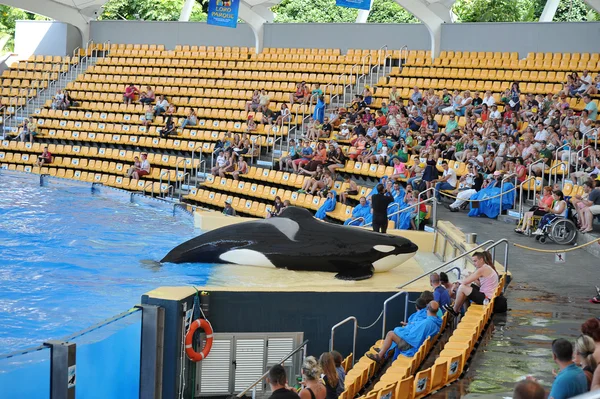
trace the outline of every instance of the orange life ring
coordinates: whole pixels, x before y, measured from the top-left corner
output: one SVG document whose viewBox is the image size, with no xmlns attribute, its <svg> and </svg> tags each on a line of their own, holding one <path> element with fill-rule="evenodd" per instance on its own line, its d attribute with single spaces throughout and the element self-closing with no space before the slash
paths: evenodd
<svg viewBox="0 0 600 399">
<path fill-rule="evenodd" d="M 208 355 L 211 349 L 213 341 L 213 332 L 211 324 L 205 319 L 197 319 L 192 323 L 188 332 L 185 338 L 185 348 L 186 354 L 191 361 L 197 362 L 205 359 Z M 195 351 L 192 346 L 193 337 L 195 332 L 198 328 L 202 328 L 206 334 L 206 343 L 202 351 L 199 353 Z"/>
</svg>

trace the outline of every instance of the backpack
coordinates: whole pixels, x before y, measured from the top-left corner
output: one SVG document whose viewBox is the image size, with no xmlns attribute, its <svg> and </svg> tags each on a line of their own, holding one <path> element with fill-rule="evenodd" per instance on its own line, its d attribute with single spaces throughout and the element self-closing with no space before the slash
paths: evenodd
<svg viewBox="0 0 600 399">
<path fill-rule="evenodd" d="M 502 294 L 501 294 L 495 298 L 494 304 L 493 313 L 506 313 L 508 309 L 506 297 Z"/>
</svg>

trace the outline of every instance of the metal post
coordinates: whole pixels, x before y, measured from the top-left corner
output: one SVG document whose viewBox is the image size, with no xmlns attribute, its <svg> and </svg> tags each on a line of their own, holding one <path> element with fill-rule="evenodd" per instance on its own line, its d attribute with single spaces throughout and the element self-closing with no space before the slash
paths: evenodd
<svg viewBox="0 0 600 399">
<path fill-rule="evenodd" d="M 51 348 L 50 394 L 50 399 L 75 399 L 76 373 L 76 344 L 59 341 L 48 341 L 43 344 Z"/>
<path fill-rule="evenodd" d="M 152 305 L 138 305 L 137 308 L 142 309 L 141 353 L 140 366 L 140 398 L 157 399 L 162 399 L 163 348 L 164 334 L 164 323 L 165 313 L 164 308 Z"/>
<path fill-rule="evenodd" d="M 353 347 L 352 349 L 353 365 L 354 363 L 355 354 L 356 350 L 356 346 L 357 332 L 358 326 L 356 317 L 352 316 L 351 316 L 333 326 L 331 330 L 330 345 L 330 351 L 333 351 L 334 347 L 334 342 L 335 330 L 342 325 L 350 321 L 353 321 L 354 328 L 353 333 Z"/>
<path fill-rule="evenodd" d="M 382 333 L 382 339 L 384 339 L 386 334 L 387 309 L 387 305 L 390 301 L 399 296 L 405 294 L 406 296 L 405 300 L 405 304 L 404 321 L 406 322 L 407 318 L 408 306 L 408 292 L 404 291 L 400 291 L 392 296 L 385 300 L 383 306 L 383 310 Z"/>
</svg>

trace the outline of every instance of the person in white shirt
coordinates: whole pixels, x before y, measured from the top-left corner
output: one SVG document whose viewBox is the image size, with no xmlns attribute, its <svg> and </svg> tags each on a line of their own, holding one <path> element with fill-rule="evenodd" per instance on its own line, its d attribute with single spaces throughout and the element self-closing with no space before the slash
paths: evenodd
<svg viewBox="0 0 600 399">
<path fill-rule="evenodd" d="M 135 170 L 132 174 L 132 178 L 137 180 L 141 177 L 150 174 L 151 165 L 147 159 L 147 153 L 142 153 L 141 156 L 141 163 L 139 169 Z"/>
<path fill-rule="evenodd" d="M 495 99 L 492 94 L 490 90 L 486 91 L 483 99 L 483 103 L 487 105 L 490 109 L 496 103 Z"/>
<path fill-rule="evenodd" d="M 540 143 L 544 142 L 544 143 L 548 141 L 549 135 L 542 122 L 541 122 L 539 123 L 538 124 L 538 130 L 534 136 L 535 148 L 539 150 L 541 147 Z"/>
<path fill-rule="evenodd" d="M 157 99 L 156 105 L 154 109 L 154 116 L 158 116 L 163 113 L 168 109 L 169 105 L 168 101 L 165 99 L 164 95 L 160 95 Z"/>
<path fill-rule="evenodd" d="M 491 107 L 491 111 L 489 115 L 489 119 L 492 120 L 502 119 L 502 116 L 499 110 L 498 109 L 497 105 L 493 104 Z"/>
<path fill-rule="evenodd" d="M 227 162 L 227 159 L 224 154 L 224 151 L 219 151 L 218 155 L 215 162 L 215 166 L 211 169 L 211 174 L 213 175 L 217 175 L 220 169 L 224 167 Z"/>
<path fill-rule="evenodd" d="M 576 91 L 576 95 L 579 95 L 587 90 L 592 84 L 593 83 L 592 76 L 590 75 L 588 70 L 584 70 L 581 77 L 579 79 L 579 83 L 580 81 L 581 85 Z"/>
<path fill-rule="evenodd" d="M 430 182 L 435 184 L 435 195 L 438 202 L 441 202 L 441 190 L 452 190 L 456 189 L 457 183 L 457 177 L 456 173 L 453 169 L 449 168 L 447 161 L 444 160 L 442 163 L 442 167 L 444 171 L 442 179 L 435 179 Z"/>
</svg>

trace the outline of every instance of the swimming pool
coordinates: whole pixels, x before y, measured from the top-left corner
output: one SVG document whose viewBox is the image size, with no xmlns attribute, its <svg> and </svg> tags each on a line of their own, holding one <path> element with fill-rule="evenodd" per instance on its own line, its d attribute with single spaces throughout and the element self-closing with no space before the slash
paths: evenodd
<svg viewBox="0 0 600 399">
<path fill-rule="evenodd" d="M 48 339 L 57 339 L 83 329 L 126 310 L 139 303 L 142 294 L 159 286 L 172 285 L 200 285 L 206 282 L 212 266 L 199 264 L 161 265 L 156 262 L 175 246 L 199 234 L 193 227 L 193 218 L 173 214 L 172 207 L 151 204 L 131 203 L 129 195 L 105 188 L 92 191 L 91 185 L 81 186 L 55 183 L 40 187 L 40 176 L 16 175 L 0 172 L 0 321 L 0 354 L 38 344 Z"/>
</svg>

